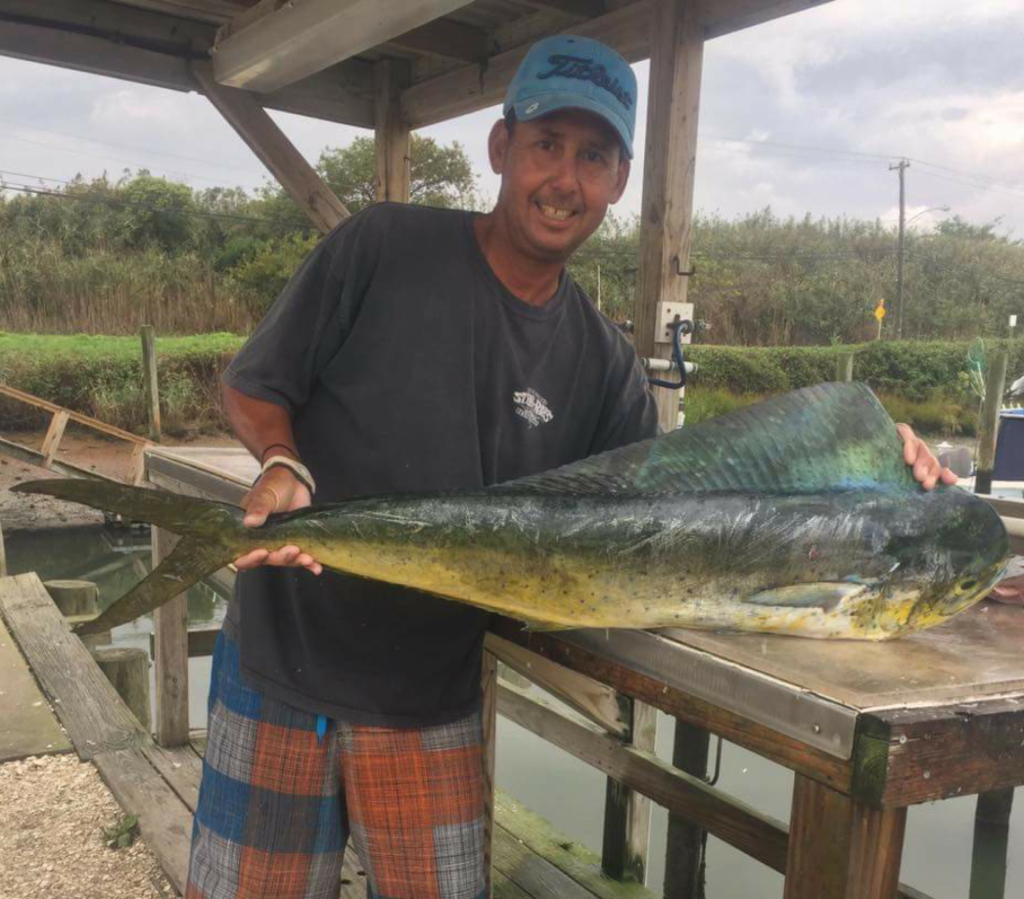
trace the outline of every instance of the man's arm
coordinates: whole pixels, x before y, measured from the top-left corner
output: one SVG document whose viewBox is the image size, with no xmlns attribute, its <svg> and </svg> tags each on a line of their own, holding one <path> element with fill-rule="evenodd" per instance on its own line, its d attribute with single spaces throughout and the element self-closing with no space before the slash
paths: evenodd
<svg viewBox="0 0 1024 899">
<path fill-rule="evenodd" d="M 290 416 L 283 406 L 251 397 L 225 384 L 222 393 L 223 407 L 232 430 L 247 449 L 262 462 L 268 453 L 288 455 L 298 460 Z M 271 469 L 260 477 L 241 503 L 246 512 L 243 522 L 247 527 L 260 527 L 272 512 L 291 511 L 309 506 L 312 502 L 309 490 L 287 467 L 279 466 Z M 244 570 L 264 564 L 305 568 L 319 575 L 323 566 L 297 546 L 291 545 L 272 551 L 265 548 L 255 550 L 236 560 L 235 567 Z"/>
</svg>

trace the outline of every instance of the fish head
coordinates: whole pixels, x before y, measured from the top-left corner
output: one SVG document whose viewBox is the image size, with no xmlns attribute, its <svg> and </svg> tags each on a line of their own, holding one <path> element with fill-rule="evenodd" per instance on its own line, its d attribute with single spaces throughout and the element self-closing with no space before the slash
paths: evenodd
<svg viewBox="0 0 1024 899">
<path fill-rule="evenodd" d="M 921 497 L 914 510 L 905 509 L 902 521 L 905 527 L 894 533 L 886 552 L 898 561 L 887 584 L 883 617 L 894 635 L 919 630 L 942 623 L 985 597 L 1003 575 L 1010 557 L 1009 540 L 1005 527 L 994 509 L 982 499 L 957 487 L 940 487 Z"/>
</svg>

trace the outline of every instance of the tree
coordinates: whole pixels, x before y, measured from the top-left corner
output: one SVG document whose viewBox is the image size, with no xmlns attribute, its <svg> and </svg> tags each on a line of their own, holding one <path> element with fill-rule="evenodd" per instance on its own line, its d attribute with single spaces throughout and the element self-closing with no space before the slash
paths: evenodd
<svg viewBox="0 0 1024 899">
<path fill-rule="evenodd" d="M 191 187 L 152 176 L 145 170 L 119 188 L 120 197 L 125 203 L 121 219 L 120 231 L 125 245 L 134 249 L 156 246 L 166 252 L 173 253 L 192 248 L 196 237 L 195 220 L 196 207 Z"/>
<path fill-rule="evenodd" d="M 473 205 L 476 179 L 468 157 L 458 141 L 445 147 L 432 138 L 412 134 L 410 149 L 411 165 L 410 202 L 448 208 Z M 350 211 L 356 212 L 376 201 L 376 152 L 373 138 L 357 137 L 346 147 L 325 149 L 318 160 L 317 171 Z"/>
</svg>

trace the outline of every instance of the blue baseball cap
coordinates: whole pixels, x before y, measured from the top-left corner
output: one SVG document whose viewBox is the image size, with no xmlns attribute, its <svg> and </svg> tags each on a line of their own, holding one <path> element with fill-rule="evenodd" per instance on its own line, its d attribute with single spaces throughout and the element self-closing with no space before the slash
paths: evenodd
<svg viewBox="0 0 1024 899">
<path fill-rule="evenodd" d="M 517 121 L 529 121 L 561 109 L 576 108 L 592 111 L 610 123 L 620 137 L 628 157 L 632 158 L 636 116 L 637 88 L 635 76 L 628 62 L 613 49 L 593 39 L 570 35 L 559 35 L 543 39 L 531 47 L 508 87 L 503 107 L 505 116 L 514 109 Z"/>
</svg>

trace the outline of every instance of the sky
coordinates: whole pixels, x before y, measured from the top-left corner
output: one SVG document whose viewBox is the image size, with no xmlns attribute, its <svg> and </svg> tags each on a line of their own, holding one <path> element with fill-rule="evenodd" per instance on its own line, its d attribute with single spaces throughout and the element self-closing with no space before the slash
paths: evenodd
<svg viewBox="0 0 1024 899">
<path fill-rule="evenodd" d="M 705 54 L 699 128 L 695 209 L 732 218 L 769 207 L 780 216 L 846 217 L 895 223 L 898 215 L 898 179 L 888 166 L 904 156 L 912 161 L 907 173 L 907 219 L 920 231 L 953 214 L 975 224 L 996 224 L 996 232 L 1024 239 L 1024 69 L 1019 60 L 1024 38 L 1024 0 L 835 0 L 825 5 L 707 42 Z M 120 173 L 141 168 L 201 188 L 217 185 L 256 188 L 270 175 L 203 97 L 0 57 L 0 177 L 13 184 Z M 498 188 L 486 158 L 486 135 L 500 112 L 497 106 L 422 130 L 443 143 L 459 140 L 472 159 L 482 196 L 493 200 Z M 274 111 L 273 117 L 313 164 L 324 147 L 345 145 L 362 130 Z M 628 189 L 615 211 L 629 216 L 640 211 L 648 64 L 635 65 L 640 91 L 636 158 Z"/>
</svg>

